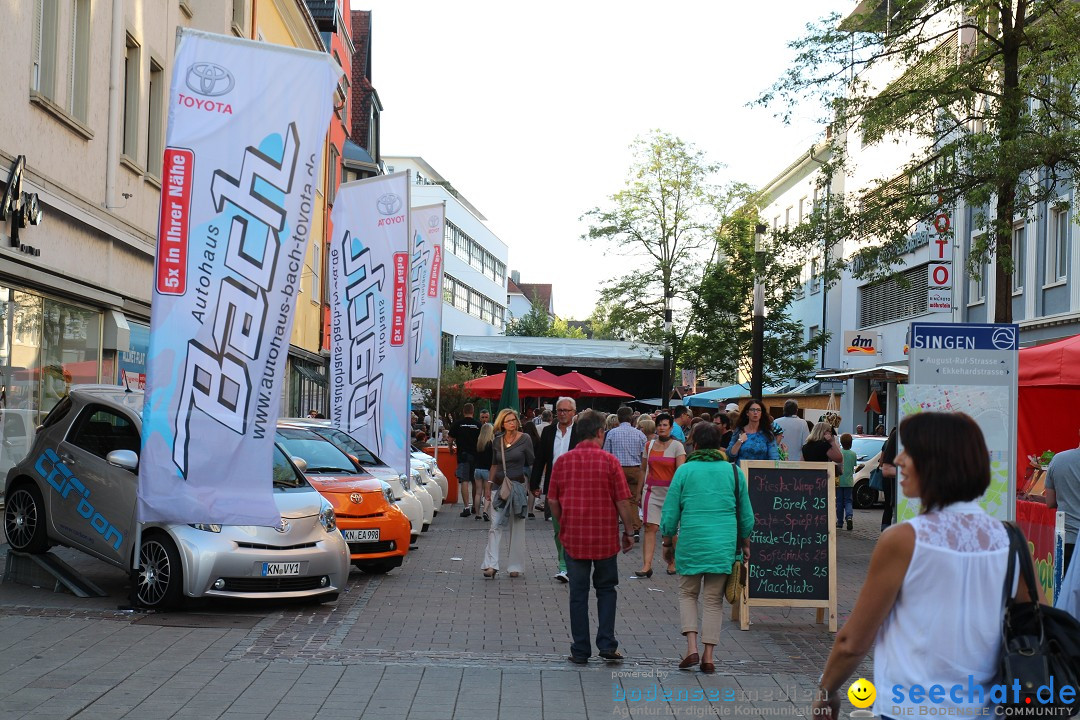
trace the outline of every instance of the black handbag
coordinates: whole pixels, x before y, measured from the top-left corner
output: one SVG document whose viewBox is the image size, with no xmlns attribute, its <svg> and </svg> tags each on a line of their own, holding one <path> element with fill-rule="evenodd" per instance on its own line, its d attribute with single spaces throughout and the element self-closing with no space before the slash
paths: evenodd
<svg viewBox="0 0 1080 720">
<path fill-rule="evenodd" d="M 1021 530 L 1013 524 L 1005 522 L 1010 540 L 1009 556 L 1004 586 L 1005 605 L 1001 654 L 999 667 L 1000 683 L 1005 685 L 1006 699 L 1000 706 L 1015 709 L 1021 714 L 1028 716 L 1050 715 L 1066 717 L 1080 712 L 1078 678 L 1080 674 L 1080 622 L 1067 612 L 1039 603 L 1037 596 L 1037 582 L 1027 543 Z M 1026 602 L 1017 602 L 1010 593 L 1018 556 L 1022 576 L 1032 598 Z M 1070 701 L 1063 701 L 1060 692 L 1065 685 L 1074 689 Z M 1019 684 L 1019 695 L 1015 694 L 1015 683 Z"/>
</svg>

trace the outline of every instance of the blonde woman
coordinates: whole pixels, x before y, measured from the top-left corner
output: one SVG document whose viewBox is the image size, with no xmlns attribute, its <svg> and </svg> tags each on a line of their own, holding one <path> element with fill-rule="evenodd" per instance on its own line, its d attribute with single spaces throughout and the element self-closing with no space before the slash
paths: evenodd
<svg viewBox="0 0 1080 720">
<path fill-rule="evenodd" d="M 619 426 L 619 422 L 617 414 L 611 413 L 606 416 L 604 430 L 605 428 L 605 432 L 608 432 Z"/>
<path fill-rule="evenodd" d="M 492 423 L 484 423 L 479 432 L 476 450 L 476 468 L 473 481 L 473 497 L 474 501 L 473 514 L 476 520 L 482 519 L 486 520 L 490 519 L 487 506 L 487 499 L 490 495 L 489 489 L 490 479 L 490 468 L 493 462 L 494 430 Z"/>
<path fill-rule="evenodd" d="M 492 507 L 488 542 L 482 568 L 485 578 L 494 579 L 499 569 L 499 558 L 501 542 L 505 529 L 509 530 L 508 570 L 511 578 L 519 577 L 523 571 L 524 545 L 524 512 L 520 515 L 514 511 L 514 504 L 508 504 L 498 511 L 494 507 L 494 495 L 504 482 L 525 483 L 527 479 L 524 473 L 525 467 L 534 464 L 534 452 L 532 440 L 521 430 L 521 421 L 516 411 L 508 408 L 500 411 L 493 425 L 494 435 L 490 481 L 492 485 Z"/>
<path fill-rule="evenodd" d="M 649 415 L 641 415 L 636 422 L 636 426 L 640 431 L 646 435 L 647 440 L 651 441 L 656 438 L 656 423 Z"/>
</svg>

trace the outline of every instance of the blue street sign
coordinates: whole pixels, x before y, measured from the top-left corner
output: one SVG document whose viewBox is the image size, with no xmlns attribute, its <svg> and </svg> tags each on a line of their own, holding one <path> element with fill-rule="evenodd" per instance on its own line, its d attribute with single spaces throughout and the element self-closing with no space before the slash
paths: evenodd
<svg viewBox="0 0 1080 720">
<path fill-rule="evenodd" d="M 966 323 L 932 323 L 912 322 L 911 327 L 910 347 L 914 349 L 969 350 L 1019 350 L 1019 328 L 1018 324 Z"/>
</svg>

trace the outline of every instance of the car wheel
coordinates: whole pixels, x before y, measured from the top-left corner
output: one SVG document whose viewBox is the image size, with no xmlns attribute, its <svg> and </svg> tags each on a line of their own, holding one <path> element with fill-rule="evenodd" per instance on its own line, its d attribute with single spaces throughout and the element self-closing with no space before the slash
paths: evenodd
<svg viewBox="0 0 1080 720">
<path fill-rule="evenodd" d="M 430 527 L 430 523 L 424 523 L 422 527 L 422 532 L 428 532 Z"/>
<path fill-rule="evenodd" d="M 182 570 L 179 554 L 171 538 L 159 531 L 148 535 L 144 535 L 142 540 L 138 576 L 137 601 L 144 607 L 155 609 L 165 609 L 177 607 L 182 597 Z"/>
<path fill-rule="evenodd" d="M 46 528 L 44 504 L 41 494 L 36 486 L 27 482 L 23 482 L 10 492 L 7 498 L 4 512 L 6 537 L 11 548 L 16 551 L 37 554 L 46 552 L 49 548 Z"/>
<path fill-rule="evenodd" d="M 871 508 L 878 499 L 878 491 L 870 487 L 868 481 L 864 480 L 856 484 L 853 489 L 853 504 L 855 508 L 862 509 L 866 509 Z"/>
</svg>

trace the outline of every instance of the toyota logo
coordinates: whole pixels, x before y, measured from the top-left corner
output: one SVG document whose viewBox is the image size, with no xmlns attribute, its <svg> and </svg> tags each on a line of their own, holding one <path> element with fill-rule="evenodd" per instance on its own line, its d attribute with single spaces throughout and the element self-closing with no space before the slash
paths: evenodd
<svg viewBox="0 0 1080 720">
<path fill-rule="evenodd" d="M 360 504 L 363 502 L 363 498 L 362 494 L 358 492 L 350 493 L 350 501 L 356 504 Z"/>
<path fill-rule="evenodd" d="M 187 71 L 185 81 L 189 89 L 196 93 L 209 97 L 214 97 L 226 94 L 232 90 L 235 84 L 234 78 L 230 71 L 219 65 L 207 62 L 199 62 L 191 64 Z"/>
<path fill-rule="evenodd" d="M 438 228 L 441 219 L 437 216 L 433 215 L 428 219 L 429 228 L 434 229 Z"/>
<path fill-rule="evenodd" d="M 288 532 L 290 528 L 290 524 L 288 520 L 282 517 L 280 524 L 274 528 L 278 533 L 284 533 Z"/>
<path fill-rule="evenodd" d="M 397 194 L 391 193 L 387 193 L 380 196 L 377 200 L 377 208 L 379 213 L 385 216 L 391 216 L 396 214 L 401 210 L 402 204 L 402 200 Z"/>
</svg>

